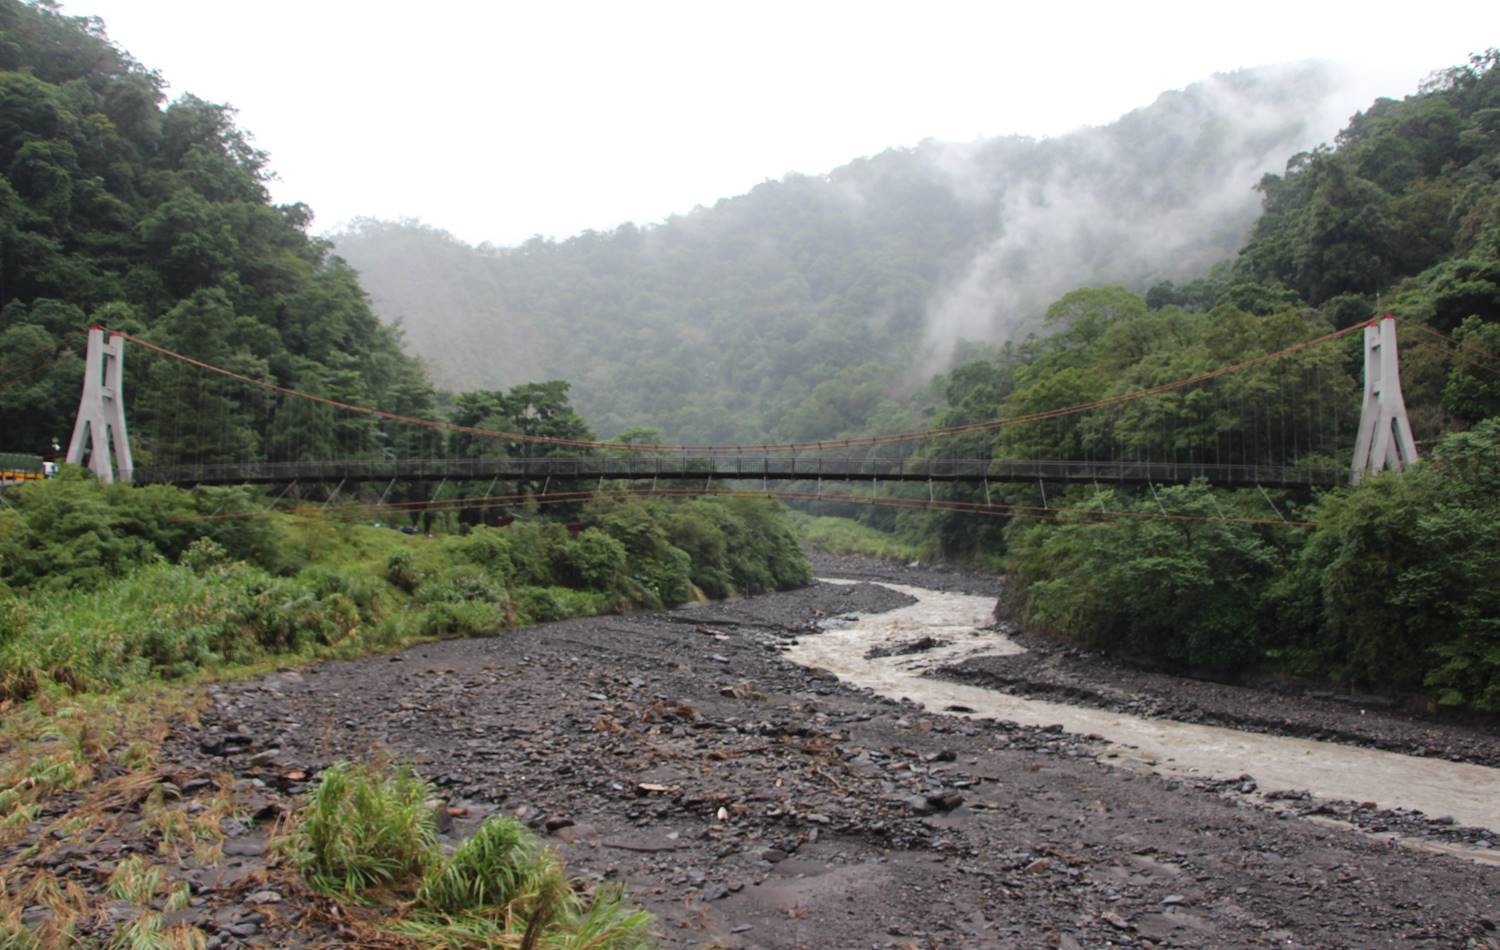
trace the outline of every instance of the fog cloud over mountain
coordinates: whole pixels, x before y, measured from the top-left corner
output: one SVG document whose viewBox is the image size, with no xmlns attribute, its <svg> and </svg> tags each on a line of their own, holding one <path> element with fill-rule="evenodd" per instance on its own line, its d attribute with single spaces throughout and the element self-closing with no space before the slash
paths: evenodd
<svg viewBox="0 0 1500 950">
<path fill-rule="evenodd" d="M 336 238 L 338 250 L 358 269 L 379 313 L 404 325 L 410 346 L 429 361 L 439 382 L 455 388 L 493 388 L 553 377 L 573 379 L 575 402 L 606 432 L 647 424 L 684 439 L 754 439 L 774 434 L 819 438 L 880 414 L 875 396 L 863 408 L 834 413 L 813 390 L 836 379 L 845 391 L 878 366 L 885 396 L 910 390 L 949 365 L 959 340 L 996 343 L 1037 330 L 1048 303 L 1075 287 L 1119 282 L 1142 291 L 1160 280 L 1188 281 L 1234 255 L 1259 209 L 1258 180 L 1299 151 L 1330 140 L 1350 114 L 1371 101 L 1358 77 L 1322 64 L 1301 64 L 1220 75 L 1163 96 L 1108 125 L 1041 140 L 1014 136 L 959 143 L 929 141 L 854 160 L 823 175 L 791 175 L 658 224 L 586 233 L 564 241 L 536 239 L 514 248 L 473 248 L 421 223 L 363 222 Z"/>
</svg>

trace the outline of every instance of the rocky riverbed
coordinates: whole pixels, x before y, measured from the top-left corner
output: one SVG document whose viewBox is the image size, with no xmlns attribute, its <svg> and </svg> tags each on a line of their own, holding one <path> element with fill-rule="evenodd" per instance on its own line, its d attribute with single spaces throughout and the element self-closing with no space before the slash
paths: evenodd
<svg viewBox="0 0 1500 950">
<path fill-rule="evenodd" d="M 561 622 L 482 639 L 424 645 L 399 654 L 317 665 L 211 688 L 206 710 L 167 739 L 162 777 L 177 808 L 234 799 L 218 852 L 179 854 L 164 872 L 193 885 L 193 902 L 167 917 L 204 928 L 218 946 L 349 943 L 351 921 L 303 891 L 267 846 L 320 769 L 339 759 L 387 755 L 410 761 L 439 787 L 450 836 L 459 837 L 491 813 L 517 814 L 550 839 L 576 875 L 622 881 L 656 915 L 666 947 L 1366 947 L 1385 946 L 1500 947 L 1500 868 L 1410 848 L 1321 819 L 1358 823 L 1361 804 L 1250 795 L 1245 781 L 1191 780 L 1114 767 L 1107 743 L 1061 730 L 927 710 L 842 684 L 829 674 L 791 663 L 785 651 L 831 619 L 900 608 L 912 598 L 877 584 L 817 584 L 804 590 L 666 612 Z M 1318 728 L 1334 739 L 1491 763 L 1497 740 L 1482 727 L 1444 726 L 1366 710 L 1352 729 L 1342 706 L 1318 699 L 1262 692 L 1246 700 L 1259 730 Z M 977 658 L 946 674 L 1028 691 L 1057 680 L 1080 692 L 1076 700 L 1201 710 L 1228 725 L 1237 707 L 1212 702 L 1205 684 L 1111 677 L 1095 659 L 1033 650 L 1020 668 Z M 138 815 L 150 799 L 123 800 L 109 836 L 33 837 L 9 849 L 96 893 L 125 854 L 158 852 L 159 823 Z M 993 596 L 993 578 L 849 559 L 819 559 L 820 574 Z M 1441 833 L 1427 818 L 1375 817 L 1397 831 Z M 120 922 L 101 918 L 91 933 L 104 936 Z"/>
</svg>

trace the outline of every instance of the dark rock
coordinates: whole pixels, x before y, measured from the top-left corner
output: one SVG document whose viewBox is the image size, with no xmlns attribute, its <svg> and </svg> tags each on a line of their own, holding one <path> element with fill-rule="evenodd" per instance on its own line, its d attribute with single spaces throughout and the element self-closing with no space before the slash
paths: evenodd
<svg viewBox="0 0 1500 950">
<path fill-rule="evenodd" d="M 964 802 L 964 795 L 950 789 L 926 795 L 926 801 L 935 809 L 943 811 L 950 811 Z"/>
<path fill-rule="evenodd" d="M 247 857 L 259 857 L 265 853 L 265 847 L 263 843 L 257 841 L 237 839 L 226 841 L 223 847 L 224 856 Z"/>
</svg>

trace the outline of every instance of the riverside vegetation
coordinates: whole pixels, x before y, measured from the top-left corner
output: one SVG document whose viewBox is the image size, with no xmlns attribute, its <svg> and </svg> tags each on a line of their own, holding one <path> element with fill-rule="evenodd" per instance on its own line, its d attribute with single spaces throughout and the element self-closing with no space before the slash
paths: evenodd
<svg viewBox="0 0 1500 950">
<path fill-rule="evenodd" d="M 518 521 L 505 528 L 477 527 L 465 533 L 422 537 L 375 526 L 253 511 L 254 495 L 239 489 L 188 492 L 162 487 L 102 486 L 71 470 L 63 478 L 8 492 L 0 526 L 0 702 L 27 699 L 49 689 L 84 691 L 122 687 L 150 678 L 168 679 L 283 655 L 354 654 L 429 638 L 486 635 L 524 624 L 645 607 L 672 607 L 696 597 L 750 594 L 806 584 L 811 571 L 776 502 L 753 498 L 706 498 L 679 504 L 600 499 L 581 508 L 576 537 L 560 522 Z"/>
</svg>

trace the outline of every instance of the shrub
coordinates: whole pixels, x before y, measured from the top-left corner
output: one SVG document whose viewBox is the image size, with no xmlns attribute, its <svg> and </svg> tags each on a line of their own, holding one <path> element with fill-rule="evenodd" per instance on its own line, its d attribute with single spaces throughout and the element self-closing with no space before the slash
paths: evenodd
<svg viewBox="0 0 1500 950">
<path fill-rule="evenodd" d="M 916 546 L 905 542 L 897 537 L 850 518 L 827 516 L 816 517 L 794 513 L 792 524 L 798 535 L 812 549 L 838 555 L 856 555 L 891 560 L 909 561 L 918 559 L 922 553 Z"/>
<path fill-rule="evenodd" d="M 445 568 L 422 583 L 415 593 L 416 602 L 427 604 L 443 602 L 450 603 L 460 603 L 468 601 L 480 601 L 490 603 L 500 603 L 507 597 L 500 583 L 482 568 L 471 564 L 460 564 Z"/>
<path fill-rule="evenodd" d="M 485 601 L 439 601 L 428 605 L 423 609 L 419 626 L 420 635 L 447 639 L 493 635 L 508 626 L 513 619 L 502 605 Z"/>
<path fill-rule="evenodd" d="M 97 587 L 155 560 L 178 560 L 193 542 L 211 533 L 225 556 L 271 567 L 283 557 L 272 528 L 263 519 L 193 520 L 195 515 L 232 514 L 255 507 L 255 496 L 243 489 L 217 489 L 188 492 L 166 486 L 102 485 L 69 466 L 58 478 L 26 484 L 7 493 L 6 556 L 0 560 L 0 580 L 12 587 L 57 590 Z"/>
<path fill-rule="evenodd" d="M 598 528 L 588 528 L 557 551 L 557 578 L 563 584 L 573 588 L 605 591 L 617 589 L 626 566 L 627 553 L 623 544 Z"/>
<path fill-rule="evenodd" d="M 482 526 L 473 528 L 467 537 L 453 543 L 453 548 L 461 558 L 481 567 L 492 574 L 506 579 L 514 577 L 518 571 L 512 557 L 512 537 L 505 530 Z"/>
<path fill-rule="evenodd" d="M 374 887 L 399 887 L 422 878 L 436 862 L 435 816 L 428 804 L 433 788 L 406 767 L 390 768 L 338 763 L 324 772 L 306 807 L 291 841 L 294 862 L 312 887 L 323 892 L 351 899 Z"/>
<path fill-rule="evenodd" d="M 227 551 L 224 546 L 210 538 L 199 538 L 189 545 L 179 559 L 179 564 L 199 575 L 203 575 L 223 563 L 227 556 Z"/>
<path fill-rule="evenodd" d="M 1429 460 L 1404 473 L 1367 478 L 1355 489 L 1328 494 L 1318 509 L 1317 526 L 1297 559 L 1292 578 L 1278 591 L 1289 615 L 1301 621 L 1289 649 L 1306 666 L 1348 683 L 1398 690 L 1432 689 L 1439 704 L 1500 712 L 1500 561 L 1495 552 L 1500 550 L 1500 419 L 1491 419 L 1466 432 L 1447 436 L 1434 449 Z"/>
<path fill-rule="evenodd" d="M 1007 534 L 1008 602 L 1026 622 L 1086 641 L 1092 646 L 1134 656 L 1196 666 L 1227 668 L 1258 662 L 1264 656 L 1266 625 L 1262 621 L 1261 599 L 1282 568 L 1281 546 L 1295 543 L 1287 529 L 1274 529 L 1213 520 L 1168 522 L 1143 518 L 1119 518 L 1104 523 L 1015 521 Z M 1206 485 L 1165 488 L 1160 501 L 1170 511 L 1214 517 L 1218 511 Z M 1121 509 L 1120 499 L 1108 491 L 1106 497 L 1077 502 L 1075 507 Z M 1139 511 L 1155 510 L 1154 503 L 1137 503 Z"/>
<path fill-rule="evenodd" d="M 430 803 L 432 788 L 408 769 L 338 763 L 326 771 L 305 806 L 288 843 L 296 866 L 315 889 L 347 900 L 364 900 L 373 889 L 399 902 L 409 915 L 386 926 L 427 946 L 522 946 L 548 950 L 645 950 L 656 945 L 650 934 L 652 916 L 628 905 L 621 889 L 603 888 L 588 898 L 575 893 L 557 856 L 512 818 L 490 817 L 446 858 L 437 843 Z"/>
<path fill-rule="evenodd" d="M 559 587 L 523 587 L 518 590 L 517 608 L 521 622 L 532 623 L 550 622 L 581 616 L 593 616 L 610 611 L 610 595 L 598 592 L 580 591 Z"/>
<path fill-rule="evenodd" d="M 414 592 L 421 580 L 416 568 L 416 558 L 410 550 L 403 550 L 392 553 L 387 559 L 384 571 L 385 580 L 396 588 L 409 594 Z"/>
<path fill-rule="evenodd" d="M 8 600 L 0 616 L 0 699 L 30 696 L 41 681 L 53 681 L 78 690 L 120 686 L 149 675 L 182 676 L 203 668 L 344 640 L 358 630 L 360 619 L 356 605 L 341 593 L 320 597 L 296 581 L 274 578 L 258 568 L 234 561 L 201 575 L 184 566 L 157 562 L 95 589 L 79 589 L 31 595 L 26 601 Z"/>
<path fill-rule="evenodd" d="M 417 901 L 428 909 L 453 914 L 509 904 L 520 892 L 523 879 L 534 874 L 540 852 L 533 837 L 513 818 L 491 817 L 484 821 L 474 835 L 463 842 L 441 867 L 434 869 L 417 893 Z"/>
<path fill-rule="evenodd" d="M 336 595 L 344 598 L 356 608 L 359 618 L 366 621 L 377 620 L 386 613 L 386 592 L 380 578 L 367 573 L 315 565 L 304 569 L 298 574 L 298 579 L 317 599 L 327 599 Z"/>
<path fill-rule="evenodd" d="M 527 521 L 517 521 L 501 531 L 508 532 L 508 552 L 514 572 L 507 576 L 515 583 L 549 587 L 556 582 L 553 571 L 558 558 L 556 552 L 567 545 L 569 540 L 567 529 L 561 524 Z"/>
</svg>

